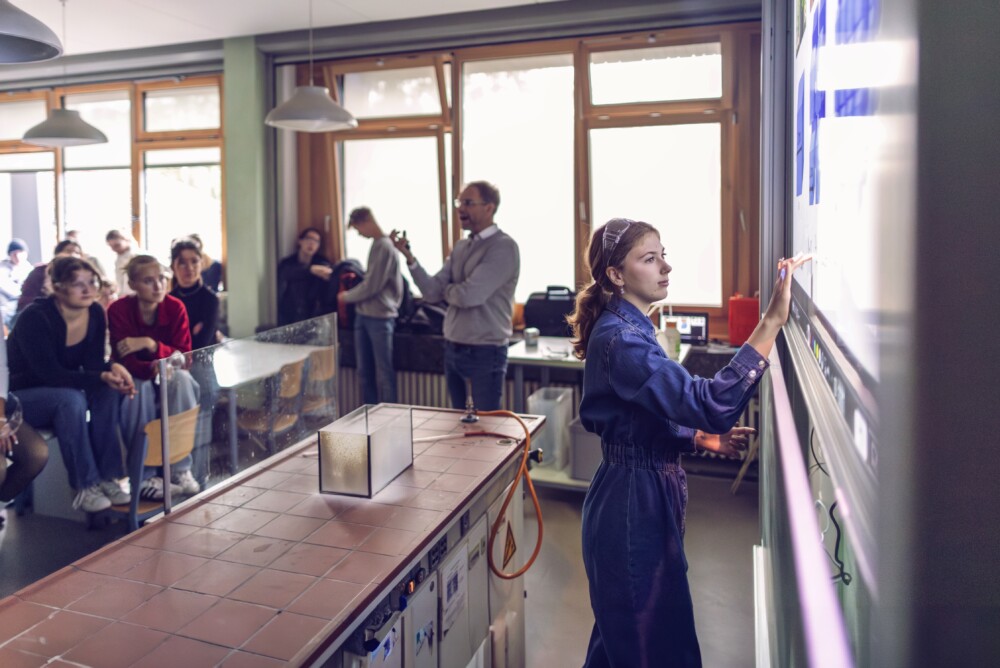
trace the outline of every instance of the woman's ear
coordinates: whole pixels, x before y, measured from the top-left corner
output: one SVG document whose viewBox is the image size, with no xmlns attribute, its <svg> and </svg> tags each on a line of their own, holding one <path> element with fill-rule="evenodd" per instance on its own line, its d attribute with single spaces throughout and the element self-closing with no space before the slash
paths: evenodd
<svg viewBox="0 0 1000 668">
<path fill-rule="evenodd" d="M 620 270 L 616 267 L 606 267 L 606 275 L 614 285 L 619 286 L 623 284 L 623 279 Z"/>
</svg>

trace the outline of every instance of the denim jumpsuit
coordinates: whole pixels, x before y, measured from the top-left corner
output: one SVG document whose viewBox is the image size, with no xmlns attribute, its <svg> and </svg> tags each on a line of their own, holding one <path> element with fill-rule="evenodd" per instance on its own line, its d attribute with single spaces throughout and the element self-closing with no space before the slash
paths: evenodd
<svg viewBox="0 0 1000 668">
<path fill-rule="evenodd" d="M 585 664 L 587 668 L 610 666 L 625 668 L 701 665 L 683 546 L 687 485 L 679 454 L 694 451 L 694 430 L 723 434 L 735 425 L 767 367 L 767 361 L 749 345 L 744 345 L 729 363 L 710 380 L 691 376 L 679 363 L 669 360 L 656 340 L 652 322 L 628 301 L 614 297 L 596 322 L 588 343 L 580 417 L 584 428 L 601 436 L 603 461 L 595 475 L 584 503 L 582 525 L 583 554 L 595 622 Z"/>
</svg>

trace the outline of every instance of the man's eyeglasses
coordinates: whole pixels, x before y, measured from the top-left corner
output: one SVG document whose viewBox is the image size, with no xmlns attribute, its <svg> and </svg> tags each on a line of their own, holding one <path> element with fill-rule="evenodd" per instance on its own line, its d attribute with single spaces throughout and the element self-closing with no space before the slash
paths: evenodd
<svg viewBox="0 0 1000 668">
<path fill-rule="evenodd" d="M 474 200 L 470 199 L 460 199 L 456 198 L 453 202 L 455 208 L 461 208 L 462 206 L 469 207 L 476 205 L 486 205 L 487 203 L 483 201 Z"/>
</svg>

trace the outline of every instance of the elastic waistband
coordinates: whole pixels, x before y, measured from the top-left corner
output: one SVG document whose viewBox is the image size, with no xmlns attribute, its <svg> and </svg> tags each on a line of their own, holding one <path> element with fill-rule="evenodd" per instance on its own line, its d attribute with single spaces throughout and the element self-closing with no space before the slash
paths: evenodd
<svg viewBox="0 0 1000 668">
<path fill-rule="evenodd" d="M 468 344 L 458 343 L 446 340 L 445 345 L 455 350 L 461 350 L 470 349 L 474 350 L 481 349 L 488 349 L 492 350 L 501 349 L 507 349 L 509 346 L 497 344 Z"/>
<path fill-rule="evenodd" d="M 604 460 L 609 464 L 641 469 L 646 469 L 662 471 L 675 471 L 680 469 L 680 453 L 673 450 L 666 450 L 659 448 L 642 448 L 634 445 L 614 444 L 609 444 L 602 441 L 602 452 Z"/>
</svg>

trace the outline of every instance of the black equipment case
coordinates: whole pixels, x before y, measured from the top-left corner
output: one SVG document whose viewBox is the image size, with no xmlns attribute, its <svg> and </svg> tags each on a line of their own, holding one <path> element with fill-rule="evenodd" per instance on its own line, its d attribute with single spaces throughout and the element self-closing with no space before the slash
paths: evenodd
<svg viewBox="0 0 1000 668">
<path fill-rule="evenodd" d="M 572 336 L 572 331 L 564 318 L 574 311 L 576 294 L 570 288 L 558 286 L 548 286 L 545 292 L 535 292 L 530 295 L 524 307 L 525 326 L 538 328 L 541 336 L 552 336 L 567 337 Z"/>
</svg>

